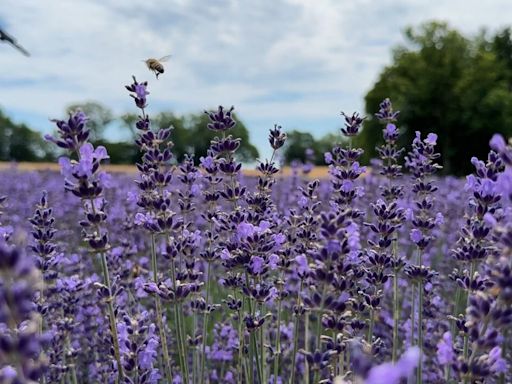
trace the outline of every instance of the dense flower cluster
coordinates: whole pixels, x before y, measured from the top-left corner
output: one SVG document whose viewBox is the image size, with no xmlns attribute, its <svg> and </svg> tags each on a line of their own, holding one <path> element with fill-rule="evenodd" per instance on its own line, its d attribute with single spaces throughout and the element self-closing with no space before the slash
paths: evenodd
<svg viewBox="0 0 512 384">
<path fill-rule="evenodd" d="M 3 177 L 20 179 L 19 183 L 0 183 L 0 383 L 110 383 L 114 384 L 271 383 L 381 384 L 422 383 L 511 383 L 512 261 L 512 146 L 501 136 L 492 137 L 488 160 L 472 159 L 475 171 L 464 180 L 438 176 L 437 135 L 416 136 L 409 149 L 399 148 L 399 114 L 387 98 L 373 117 L 382 123 L 382 143 L 370 168 L 361 164 L 363 149 L 355 146 L 365 118 L 356 113 L 342 114 L 340 139 L 324 156 L 329 169 L 328 181 L 310 179 L 312 164 L 294 165 L 288 178 L 279 169 L 279 152 L 286 144 L 286 135 L 278 124 L 268 131 L 272 157 L 259 161 L 256 178 L 245 176 L 238 155 L 241 140 L 235 136 L 234 107 L 206 111 L 209 121 L 204 128 L 216 134 L 206 155 L 198 159 L 188 155 L 179 163 L 172 154 L 172 127 L 156 129 L 148 112 L 148 83 L 135 80 L 126 88 L 138 109 L 135 143 L 142 156 L 135 175 L 108 175 L 100 168 L 108 156 L 105 148 L 91 145 L 86 115 L 77 110 L 65 120 L 56 120 L 57 135 L 47 139 L 68 152 L 59 161 L 62 176 L 50 172 L 28 173 L 6 170 Z M 309 149 L 306 158 L 316 155 Z"/>
</svg>

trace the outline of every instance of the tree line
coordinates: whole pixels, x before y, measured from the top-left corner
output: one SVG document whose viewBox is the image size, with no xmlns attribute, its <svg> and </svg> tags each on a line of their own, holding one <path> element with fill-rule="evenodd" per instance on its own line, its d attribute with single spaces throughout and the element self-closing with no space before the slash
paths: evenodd
<svg viewBox="0 0 512 384">
<path fill-rule="evenodd" d="M 412 141 L 415 131 L 438 133 L 444 174 L 464 175 L 471 171 L 470 157 L 474 155 L 480 158 L 485 158 L 488 148 L 487 144 L 492 134 L 498 132 L 507 137 L 512 137 L 512 30 L 508 27 L 493 33 L 483 31 L 475 36 L 465 36 L 445 23 L 431 22 L 404 31 L 405 42 L 392 50 L 392 62 L 381 71 L 375 83 L 365 96 L 365 111 L 367 118 L 362 131 L 353 144 L 365 148 L 363 161 L 367 162 L 376 155 L 375 147 L 380 144 L 382 127 L 373 117 L 381 100 L 387 97 L 391 98 L 396 109 L 400 110 L 399 126 L 402 132 L 400 145 L 407 146 Z M 0 111 L 0 160 L 35 161 L 48 161 L 56 156 L 38 133 L 23 124 L 16 124 Z M 162 112 L 154 116 L 153 123 L 163 127 L 173 126 L 174 152 L 179 160 L 187 153 L 194 153 L 197 159 L 204 155 L 214 134 L 205 129 L 208 120 L 204 112 L 181 117 L 171 112 Z M 135 115 L 129 114 L 115 117 L 109 109 L 95 102 L 69 105 L 68 110 L 80 107 L 89 115 L 95 143 L 105 145 L 110 153 L 112 163 L 132 163 L 140 158 L 136 148 L 131 142 L 110 143 L 104 136 L 104 127 L 116 122 L 134 134 Z M 289 163 L 293 160 L 311 161 L 318 164 L 324 165 L 324 155 L 341 136 L 336 132 L 332 132 L 320 138 L 316 138 L 310 133 L 293 130 L 288 132 L 288 139 L 284 153 L 284 162 Z M 243 139 L 240 154 L 242 161 L 250 162 L 258 158 L 258 151 L 249 139 L 249 131 L 241 120 L 237 119 L 238 123 L 233 134 Z"/>
<path fill-rule="evenodd" d="M 366 149 L 362 161 L 366 163 L 376 156 L 375 147 L 382 143 L 381 124 L 373 117 L 383 99 L 390 96 L 396 110 L 400 110 L 398 125 L 402 132 L 399 145 L 408 146 L 412 141 L 416 131 L 438 133 L 438 143 L 442 156 L 441 160 L 444 174 L 464 175 L 473 171 L 470 160 L 472 155 L 485 160 L 488 150 L 488 142 L 494 133 L 500 133 L 506 137 L 512 137 L 512 30 L 508 27 L 491 34 L 484 31 L 473 37 L 465 36 L 445 23 L 431 22 L 415 28 L 408 28 L 405 32 L 405 43 L 393 49 L 392 62 L 381 71 L 376 82 L 365 96 L 366 119 L 361 134 L 355 139 L 354 144 Z M 295 158 L 306 159 L 306 148 L 313 149 L 317 154 L 314 161 L 318 164 L 324 164 L 323 155 L 340 136 L 331 133 L 317 140 L 307 133 L 292 132 L 285 160 Z"/>
<path fill-rule="evenodd" d="M 74 103 L 66 108 L 66 114 L 77 109 L 83 110 L 89 118 L 88 126 L 91 132 L 91 141 L 96 145 L 104 145 L 107 149 L 112 164 L 133 164 L 140 160 L 140 154 L 134 143 L 134 139 L 137 133 L 135 127 L 137 115 L 133 114 L 125 114 L 116 117 L 109 108 L 95 101 L 89 101 L 82 103 Z M 161 128 L 172 127 L 173 152 L 177 161 L 182 160 L 185 154 L 194 154 L 196 160 L 205 155 L 212 139 L 215 135 L 213 131 L 209 131 L 206 127 L 209 121 L 208 116 L 202 112 L 180 116 L 170 112 L 160 112 L 151 118 L 152 124 Z M 5 113 L 0 110 L 0 161 L 23 161 L 32 162 L 51 161 L 60 155 L 47 143 L 39 132 L 31 129 L 26 125 L 13 122 Z M 259 154 L 257 148 L 249 141 L 249 132 L 246 126 L 235 114 L 234 118 L 238 123 L 232 131 L 233 135 L 242 139 L 241 145 L 238 151 L 240 161 L 251 162 L 258 158 Z M 105 132 L 107 127 L 113 123 L 131 132 L 132 140 L 113 142 L 107 139 Z"/>
</svg>

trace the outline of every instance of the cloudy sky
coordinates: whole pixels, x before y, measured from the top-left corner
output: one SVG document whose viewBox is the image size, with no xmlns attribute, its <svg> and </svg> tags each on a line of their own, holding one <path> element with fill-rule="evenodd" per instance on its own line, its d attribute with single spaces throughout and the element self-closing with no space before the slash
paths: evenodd
<svg viewBox="0 0 512 384">
<path fill-rule="evenodd" d="M 390 64 L 392 47 L 403 42 L 403 29 L 408 26 L 435 19 L 444 20 L 465 33 L 476 34 L 483 26 L 492 31 L 512 22 L 512 1 L 508 0 L 237 0 L 149 0 L 141 1 L 119 0 L 1 0 L 0 25 L 30 51 L 33 56 L 26 58 L 6 44 L 0 44 L 0 106 L 12 117 L 44 132 L 53 130 L 48 117 L 62 117 L 65 105 L 74 102 L 97 100 L 119 113 L 135 110 L 122 85 L 130 83 L 132 74 L 150 81 L 150 113 L 166 110 L 182 113 L 196 112 L 219 105 L 233 105 L 250 130 L 252 141 L 259 147 L 262 157 L 268 154 L 266 143 L 268 129 L 276 122 L 288 129 L 310 130 L 318 137 L 341 126 L 339 111 L 362 111 L 363 97 L 385 65 Z M 149 57 L 160 57 L 172 53 L 166 72 L 157 82 L 140 60 Z M 127 133 L 110 130 L 111 139 L 121 138 Z"/>
</svg>

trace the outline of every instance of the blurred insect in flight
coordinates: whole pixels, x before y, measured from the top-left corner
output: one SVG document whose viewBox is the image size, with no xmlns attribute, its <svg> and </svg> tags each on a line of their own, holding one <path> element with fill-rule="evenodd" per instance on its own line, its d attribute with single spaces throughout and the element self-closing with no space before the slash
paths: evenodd
<svg viewBox="0 0 512 384">
<path fill-rule="evenodd" d="M 143 61 L 147 64 L 148 69 L 155 73 L 157 79 L 160 74 L 164 73 L 164 67 L 162 63 L 162 62 L 166 62 L 171 56 L 170 54 L 159 59 L 150 58 Z"/>
</svg>

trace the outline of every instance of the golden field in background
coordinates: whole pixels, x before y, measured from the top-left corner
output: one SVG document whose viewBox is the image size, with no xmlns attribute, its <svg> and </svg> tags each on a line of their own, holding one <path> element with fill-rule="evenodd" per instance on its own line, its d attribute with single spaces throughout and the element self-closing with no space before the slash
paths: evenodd
<svg viewBox="0 0 512 384">
<path fill-rule="evenodd" d="M 54 171 L 59 171 L 59 165 L 55 163 L 39 163 L 21 162 L 17 163 L 7 162 L 0 162 L 0 170 L 4 170 L 13 169 L 21 171 L 43 171 L 47 170 Z M 137 172 L 136 166 L 131 165 L 114 165 L 106 164 L 102 166 L 106 171 L 114 173 L 123 173 L 132 174 Z M 307 176 L 312 179 L 318 178 L 321 179 L 328 177 L 328 166 L 315 166 L 312 171 Z M 260 173 L 253 167 L 249 169 L 243 169 L 244 175 L 251 176 L 256 176 Z M 291 167 L 284 167 L 278 175 L 283 176 L 287 176 L 291 174 Z"/>
</svg>

